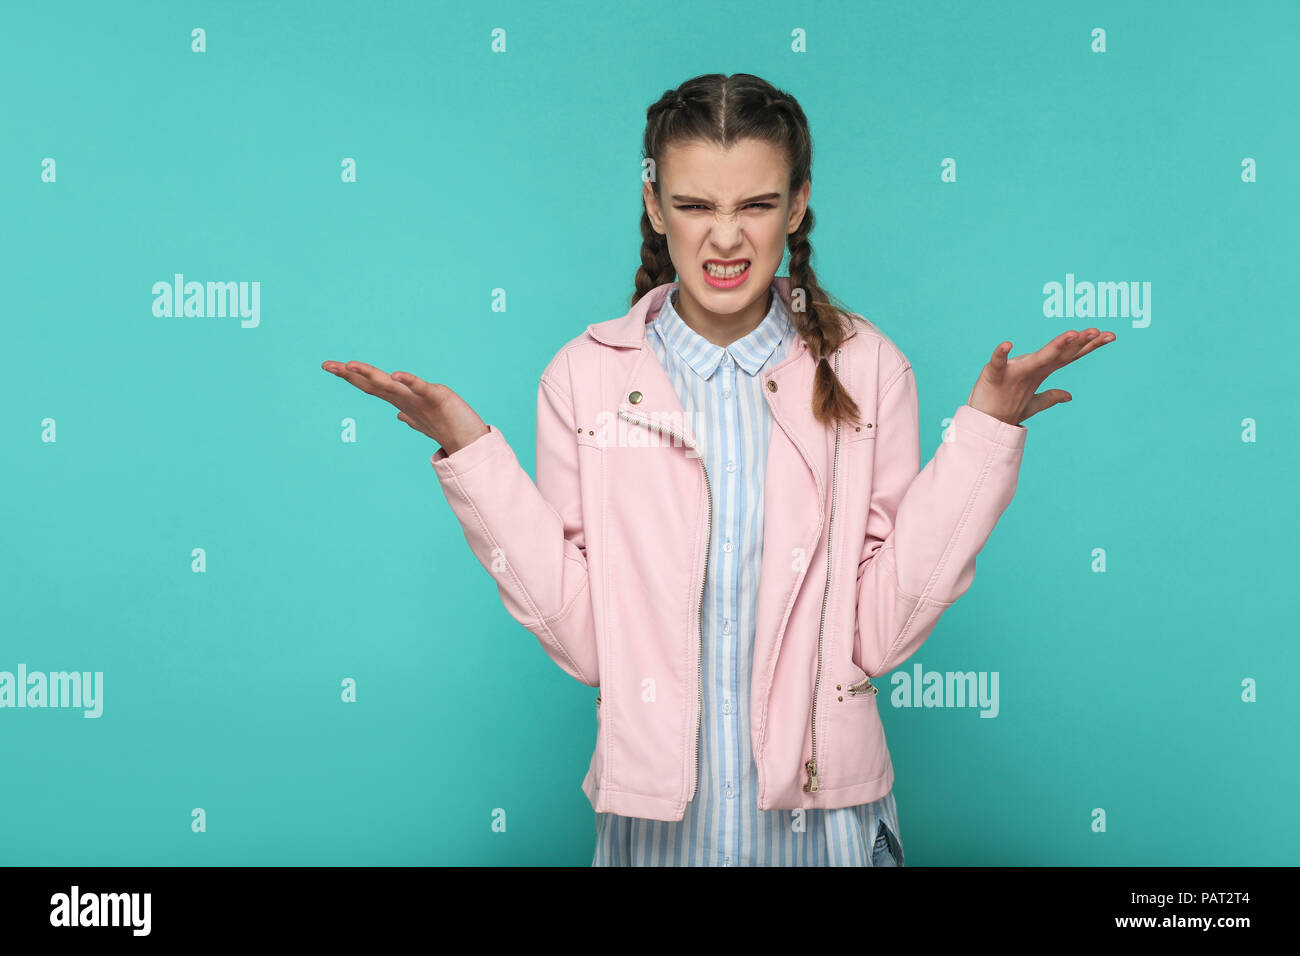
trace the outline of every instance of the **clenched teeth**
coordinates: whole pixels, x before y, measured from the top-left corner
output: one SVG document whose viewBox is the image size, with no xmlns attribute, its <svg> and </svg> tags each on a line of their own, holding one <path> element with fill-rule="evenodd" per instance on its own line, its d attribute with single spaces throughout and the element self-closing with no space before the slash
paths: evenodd
<svg viewBox="0 0 1300 956">
<path fill-rule="evenodd" d="M 725 267 L 717 265 L 713 263 L 706 263 L 705 268 L 712 276 L 719 278 L 732 278 L 742 273 L 749 267 L 750 263 L 747 261 L 739 264 Z"/>
</svg>

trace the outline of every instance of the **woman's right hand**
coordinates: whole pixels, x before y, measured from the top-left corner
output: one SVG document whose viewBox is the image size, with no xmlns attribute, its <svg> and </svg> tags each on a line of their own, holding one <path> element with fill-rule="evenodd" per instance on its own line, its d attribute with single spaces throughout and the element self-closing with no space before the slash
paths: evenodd
<svg viewBox="0 0 1300 956">
<path fill-rule="evenodd" d="M 435 441 L 450 455 L 488 432 L 488 426 L 461 397 L 445 385 L 427 382 L 409 373 L 395 371 L 390 375 L 375 367 L 356 361 L 344 363 L 327 361 L 321 367 L 365 392 L 383 399 L 399 410 L 397 418 Z"/>
</svg>

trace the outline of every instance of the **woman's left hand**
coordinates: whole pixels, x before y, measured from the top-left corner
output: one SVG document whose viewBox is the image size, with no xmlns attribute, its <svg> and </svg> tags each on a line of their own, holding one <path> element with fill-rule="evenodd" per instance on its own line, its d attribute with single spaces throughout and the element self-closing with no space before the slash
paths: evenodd
<svg viewBox="0 0 1300 956">
<path fill-rule="evenodd" d="M 1013 343 L 1008 341 L 1001 343 L 983 369 L 966 403 L 978 410 L 1013 425 L 1018 425 L 1035 414 L 1056 404 L 1072 400 L 1072 395 L 1061 389 L 1051 389 L 1037 394 L 1037 388 L 1053 372 L 1115 339 L 1114 333 L 1091 328 L 1079 333 L 1072 330 L 1057 337 L 1035 352 L 1008 358 Z"/>
</svg>

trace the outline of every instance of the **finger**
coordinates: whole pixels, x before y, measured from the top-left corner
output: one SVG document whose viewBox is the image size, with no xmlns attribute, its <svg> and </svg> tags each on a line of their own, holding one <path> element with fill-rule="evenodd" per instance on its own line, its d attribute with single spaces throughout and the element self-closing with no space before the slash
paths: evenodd
<svg viewBox="0 0 1300 956">
<path fill-rule="evenodd" d="M 402 371 L 394 371 L 391 377 L 411 392 L 421 397 L 437 400 L 440 396 L 435 393 L 443 387 L 426 381 L 413 374 Z"/>
<path fill-rule="evenodd" d="M 348 379 L 369 393 L 391 402 L 409 397 L 409 390 L 394 381 L 390 375 L 379 368 L 360 362 L 349 362 L 346 367 L 354 374 Z"/>
<path fill-rule="evenodd" d="M 341 364 L 336 374 L 367 394 L 375 395 L 379 394 L 374 384 L 368 375 L 359 367 L 362 363 L 349 362 Z"/>
<path fill-rule="evenodd" d="M 997 384 L 1002 381 L 1007 365 L 1007 359 L 1013 344 L 1005 341 L 995 348 L 985 368 L 985 374 L 990 381 Z"/>
<path fill-rule="evenodd" d="M 343 363 L 331 361 L 324 362 L 322 367 L 344 380 L 370 394 L 374 394 L 366 378 L 358 372 L 349 368 L 349 364 L 359 364 L 357 363 Z"/>
<path fill-rule="evenodd" d="M 1059 336 L 1043 349 L 1046 362 L 1058 368 L 1067 363 L 1084 343 L 1089 330 L 1085 330 L 1081 333 L 1075 330 L 1069 330 Z"/>
<path fill-rule="evenodd" d="M 417 391 L 417 386 L 422 383 L 418 377 L 403 371 L 395 371 L 389 376 L 395 383 L 404 390 L 411 392 Z"/>
<path fill-rule="evenodd" d="M 409 427 L 426 436 L 433 437 L 433 433 L 417 424 L 414 419 L 410 417 L 404 412 L 398 412 L 397 419 L 406 423 Z M 440 440 L 438 444 L 443 444 Z"/>
<path fill-rule="evenodd" d="M 1061 389 L 1050 389 L 1044 392 L 1036 394 L 1031 400 L 1027 411 L 1026 418 L 1054 405 L 1070 401 L 1072 397 L 1069 393 Z"/>
<path fill-rule="evenodd" d="M 345 364 L 346 370 L 351 373 L 360 375 L 372 380 L 379 376 L 386 375 L 382 370 L 366 363 L 355 361 L 351 361 Z"/>
<path fill-rule="evenodd" d="M 1089 333 L 1097 332 L 1094 328 L 1081 334 L 1075 330 L 1069 330 L 1057 336 L 1031 355 L 1022 357 L 1028 359 L 1027 367 L 1031 366 L 1037 370 L 1040 382 L 1053 372 L 1067 364 L 1080 354 L 1079 350 L 1089 341 Z"/>
<path fill-rule="evenodd" d="M 1087 330 L 1094 334 L 1079 343 L 1078 349 L 1061 363 L 1062 367 L 1114 340 L 1115 336 L 1113 332 L 1103 332 L 1096 330 Z"/>
</svg>

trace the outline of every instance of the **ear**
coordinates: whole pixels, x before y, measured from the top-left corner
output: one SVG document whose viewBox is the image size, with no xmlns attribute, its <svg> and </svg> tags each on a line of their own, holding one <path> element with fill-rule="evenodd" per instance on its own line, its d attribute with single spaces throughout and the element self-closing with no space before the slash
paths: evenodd
<svg viewBox="0 0 1300 956">
<path fill-rule="evenodd" d="M 792 196 L 787 224 L 787 234 L 793 234 L 800 226 L 809 202 L 810 192 L 810 180 L 806 180 L 803 184 Z"/>
<path fill-rule="evenodd" d="M 651 222 L 656 232 L 666 235 L 666 229 L 653 184 L 649 182 L 643 182 L 643 202 Z"/>
</svg>

